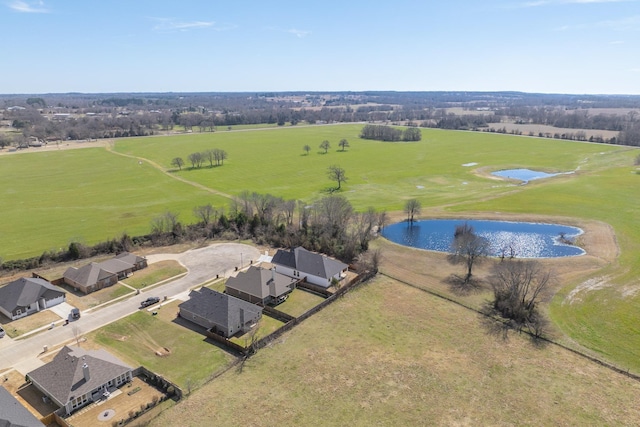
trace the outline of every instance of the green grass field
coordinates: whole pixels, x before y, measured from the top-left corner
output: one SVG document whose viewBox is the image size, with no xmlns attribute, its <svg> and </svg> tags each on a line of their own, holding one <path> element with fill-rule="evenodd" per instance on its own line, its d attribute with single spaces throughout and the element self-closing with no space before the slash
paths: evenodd
<svg viewBox="0 0 640 427">
<path fill-rule="evenodd" d="M 580 282 L 567 282 L 548 309 L 555 323 L 573 339 L 623 367 L 640 373 L 640 286 L 636 280 L 640 275 L 640 227 L 636 227 L 640 201 L 633 193 L 640 179 L 632 163 L 639 150 L 628 147 L 492 134 L 422 129 L 423 140 L 415 143 L 386 143 L 358 139 L 361 125 L 350 124 L 244 130 L 118 140 L 112 152 L 100 148 L 0 156 L 2 218 L 0 225 L 0 258 L 9 259 L 38 255 L 44 250 L 65 247 L 72 239 L 90 243 L 128 233 L 134 235 L 149 232 L 151 219 L 168 210 L 179 212 L 182 222 L 193 222 L 192 207 L 207 203 L 224 208 L 230 196 L 246 190 L 312 202 L 336 185 L 325 176 L 328 165 L 337 164 L 345 169 L 348 179 L 341 192 L 358 210 L 372 206 L 379 210 L 401 211 L 406 199 L 418 198 L 428 213 L 502 212 L 520 214 L 541 214 L 603 221 L 613 226 L 621 253 L 617 261 L 598 271 L 583 272 L 582 276 L 606 277 L 607 287 L 591 291 L 570 305 L 563 300 Z M 225 149 L 229 157 L 222 167 L 172 171 L 171 158 L 213 148 Z M 518 167 L 575 173 L 519 186 L 485 176 L 492 170 Z M 318 145 L 327 138 L 333 146 L 327 154 L 321 154 Z M 337 144 L 341 138 L 349 139 L 350 147 L 342 153 Z M 303 150 L 304 144 L 313 148 L 308 156 Z"/>
<path fill-rule="evenodd" d="M 226 367 L 233 358 L 218 347 L 206 341 L 203 335 L 172 322 L 177 310 L 177 303 L 161 307 L 156 317 L 146 312 L 139 312 L 117 321 L 89 334 L 88 338 L 106 347 L 134 367 L 141 365 L 169 379 L 183 388 L 189 383 L 194 387 L 201 385 L 215 372 Z M 160 351 L 161 357 L 155 353 Z"/>
</svg>

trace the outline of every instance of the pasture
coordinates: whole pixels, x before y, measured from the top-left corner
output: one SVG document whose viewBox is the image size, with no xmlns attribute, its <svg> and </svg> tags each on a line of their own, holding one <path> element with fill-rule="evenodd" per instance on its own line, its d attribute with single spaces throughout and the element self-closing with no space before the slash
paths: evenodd
<svg viewBox="0 0 640 427">
<path fill-rule="evenodd" d="M 387 210 L 399 219 L 405 200 L 416 197 L 422 204 L 424 216 L 529 216 L 541 215 L 564 219 L 569 223 L 582 220 L 599 221 L 611 225 L 616 239 L 610 254 L 601 257 L 602 262 L 586 266 L 577 261 L 574 273 L 565 275 L 561 287 L 547 309 L 555 323 L 574 340 L 624 368 L 640 373 L 640 336 L 638 332 L 640 289 L 637 279 L 640 274 L 640 231 L 636 218 L 640 205 L 633 192 L 640 178 L 633 165 L 637 148 L 493 134 L 422 129 L 422 142 L 394 143 L 358 139 L 362 125 L 347 124 L 216 132 L 118 140 L 110 151 L 102 148 L 11 155 L 0 158 L 0 179 L 6 183 L 0 190 L 3 215 L 0 230 L 2 241 L 0 256 L 7 259 L 40 254 L 44 250 L 66 246 L 71 239 L 91 243 L 122 234 L 147 234 L 152 218 L 168 210 L 179 212 L 181 222 L 194 222 L 192 207 L 208 203 L 224 208 L 230 200 L 224 195 L 236 195 L 245 190 L 311 202 L 327 194 L 336 184 L 327 178 L 327 166 L 336 164 L 345 169 L 348 179 L 340 193 L 349 199 L 356 209 Z M 213 148 L 226 150 L 229 156 L 222 167 L 173 170 L 170 159 Z M 489 174 L 492 170 L 517 167 L 572 173 L 522 186 L 496 179 Z M 318 146 L 325 138 L 333 146 L 323 155 Z M 336 144 L 345 137 L 351 145 L 344 153 Z M 307 156 L 303 150 L 305 144 L 312 148 Z"/>
<path fill-rule="evenodd" d="M 511 334 L 505 339 L 492 334 L 475 313 L 380 275 L 331 305 L 280 338 L 246 362 L 242 370 L 232 369 L 195 392 L 184 401 L 161 414 L 151 425 L 210 425 L 295 426 L 305 425 L 358 426 L 471 425 L 635 425 L 640 418 L 640 410 L 636 403 L 640 397 L 640 384 L 555 346 L 537 347 L 521 335 Z"/>
</svg>

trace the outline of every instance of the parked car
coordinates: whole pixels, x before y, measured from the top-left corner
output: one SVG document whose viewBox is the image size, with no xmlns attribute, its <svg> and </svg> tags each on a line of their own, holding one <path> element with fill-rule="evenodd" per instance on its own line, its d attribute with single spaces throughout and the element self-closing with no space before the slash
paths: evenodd
<svg viewBox="0 0 640 427">
<path fill-rule="evenodd" d="M 76 320 L 80 318 L 81 317 L 80 310 L 77 308 L 73 308 L 71 311 L 70 315 L 71 319 Z"/>
<path fill-rule="evenodd" d="M 6 333 L 4 329 L 0 326 L 0 338 L 4 337 Z"/>
<path fill-rule="evenodd" d="M 150 297 L 145 300 L 141 302 L 141 307 L 147 307 L 157 303 L 160 302 L 160 298 L 158 297 Z"/>
</svg>

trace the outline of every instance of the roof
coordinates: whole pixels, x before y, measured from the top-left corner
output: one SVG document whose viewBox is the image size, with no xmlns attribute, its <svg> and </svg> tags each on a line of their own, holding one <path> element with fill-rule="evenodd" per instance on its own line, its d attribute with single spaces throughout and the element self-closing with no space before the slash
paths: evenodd
<svg viewBox="0 0 640 427">
<path fill-rule="evenodd" d="M 12 395 L 4 387 L 0 386 L 0 427 L 42 427 L 45 426 Z"/>
<path fill-rule="evenodd" d="M 123 261 L 130 264 L 134 265 L 140 262 L 145 261 L 145 258 L 136 255 L 128 252 L 124 252 L 119 254 L 114 258 Z"/>
<path fill-rule="evenodd" d="M 134 264 L 126 261 L 126 258 L 120 259 L 117 257 L 98 263 L 93 262 L 84 266 L 79 268 L 69 267 L 65 272 L 63 276 L 77 283 L 87 286 L 92 285 L 106 278 L 134 268 Z"/>
<path fill-rule="evenodd" d="M 327 256 L 309 251 L 300 246 L 290 251 L 278 250 L 272 259 L 272 263 L 295 269 L 301 272 L 318 277 L 329 279 L 347 268 L 348 265 Z"/>
<path fill-rule="evenodd" d="M 235 277 L 230 277 L 226 282 L 225 286 L 257 297 L 263 299 L 269 296 L 277 297 L 286 293 L 291 290 L 291 285 L 297 280 L 271 270 L 254 266 L 250 266 L 246 272 L 241 272 Z"/>
<path fill-rule="evenodd" d="M 113 379 L 132 370 L 132 369 L 117 358 L 104 350 L 85 350 L 78 347 L 64 346 L 52 361 L 27 374 L 30 379 L 39 384 L 50 397 L 64 404 L 101 386 Z M 89 381 L 85 380 L 83 370 L 84 363 L 89 367 Z"/>
<path fill-rule="evenodd" d="M 254 315 L 261 315 L 262 308 L 238 298 L 203 287 L 199 290 L 194 290 L 190 292 L 188 300 L 180 304 L 179 307 L 208 320 L 216 324 L 225 326 L 241 324 L 240 319 L 240 311 L 241 309 Z"/>
<path fill-rule="evenodd" d="M 79 268 L 69 267 L 65 272 L 63 276 L 77 283 L 88 286 L 96 283 L 99 281 L 116 274 L 116 273 L 103 269 L 100 264 L 93 262 L 91 263 Z"/>
<path fill-rule="evenodd" d="M 0 306 L 11 312 L 19 307 L 26 307 L 35 302 L 42 297 L 49 299 L 58 297 L 66 293 L 62 290 L 54 286 L 45 280 L 38 278 L 21 278 L 0 288 Z"/>
</svg>

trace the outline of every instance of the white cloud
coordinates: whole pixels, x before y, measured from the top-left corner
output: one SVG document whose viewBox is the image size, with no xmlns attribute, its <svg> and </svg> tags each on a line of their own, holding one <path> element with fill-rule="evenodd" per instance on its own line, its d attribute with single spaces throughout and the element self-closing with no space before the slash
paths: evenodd
<svg viewBox="0 0 640 427">
<path fill-rule="evenodd" d="M 597 25 L 599 27 L 611 29 L 621 31 L 627 31 L 640 30 L 640 15 L 634 15 L 623 18 L 615 20 L 610 20 L 598 22 Z"/>
<path fill-rule="evenodd" d="M 49 13 L 50 11 L 45 5 L 43 1 L 32 1 L 14 0 L 6 4 L 9 8 L 15 11 L 23 13 Z"/>
<path fill-rule="evenodd" d="M 151 18 L 158 23 L 152 28 L 157 31 L 187 31 L 195 29 L 210 28 L 214 26 L 215 22 L 211 21 L 181 21 L 170 18 Z"/>
<path fill-rule="evenodd" d="M 620 40 L 617 40 L 609 42 L 610 45 L 620 45 L 625 43 L 624 41 Z"/>
<path fill-rule="evenodd" d="M 290 29 L 286 32 L 296 35 L 299 38 L 303 38 L 312 33 L 309 31 L 307 31 L 295 29 Z"/>
</svg>

